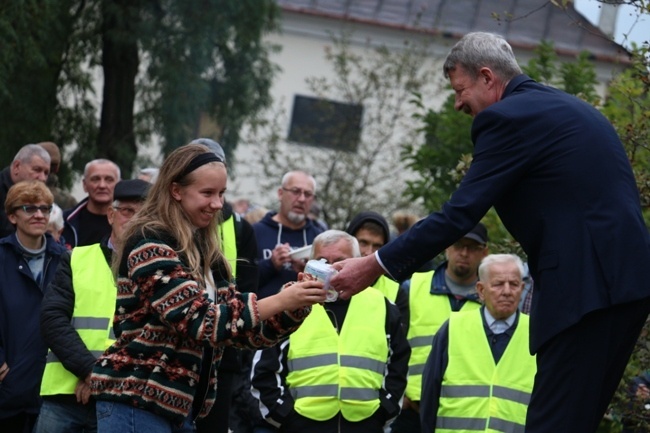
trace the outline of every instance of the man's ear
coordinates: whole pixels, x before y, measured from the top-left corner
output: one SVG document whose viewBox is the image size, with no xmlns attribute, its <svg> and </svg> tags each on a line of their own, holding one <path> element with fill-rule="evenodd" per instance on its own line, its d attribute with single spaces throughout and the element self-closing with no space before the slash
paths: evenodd
<svg viewBox="0 0 650 433">
<path fill-rule="evenodd" d="M 479 70 L 479 80 L 483 82 L 488 88 L 491 88 L 495 83 L 495 76 L 493 72 L 490 68 L 486 67 L 484 67 Z"/>
<path fill-rule="evenodd" d="M 480 280 L 476 283 L 476 287 L 477 293 L 479 297 L 483 302 L 484 300 L 484 294 L 485 286 Z"/>
<path fill-rule="evenodd" d="M 112 205 L 108 208 L 107 213 L 107 217 L 109 224 L 110 225 L 112 226 L 113 225 L 115 210 L 113 207 L 113 205 Z"/>
</svg>

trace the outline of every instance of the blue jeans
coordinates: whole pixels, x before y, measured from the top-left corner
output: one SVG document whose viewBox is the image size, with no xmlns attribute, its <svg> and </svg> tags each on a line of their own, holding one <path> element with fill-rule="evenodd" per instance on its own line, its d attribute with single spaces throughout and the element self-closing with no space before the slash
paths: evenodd
<svg viewBox="0 0 650 433">
<path fill-rule="evenodd" d="M 32 433 L 97 433 L 97 423 L 94 400 L 85 405 L 78 403 L 65 403 L 45 398 L 41 407 L 39 415 L 36 424 Z"/>
<path fill-rule="evenodd" d="M 182 426 L 178 427 L 173 425 L 170 421 L 162 417 L 151 412 L 121 403 L 106 401 L 97 401 L 96 406 L 98 433 L 194 433 L 195 429 L 190 416 L 186 418 Z"/>
</svg>

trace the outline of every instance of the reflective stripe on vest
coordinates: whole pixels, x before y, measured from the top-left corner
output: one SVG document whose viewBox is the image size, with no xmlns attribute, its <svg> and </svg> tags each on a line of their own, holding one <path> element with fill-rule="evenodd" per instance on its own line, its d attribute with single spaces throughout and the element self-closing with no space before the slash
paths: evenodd
<svg viewBox="0 0 650 433">
<path fill-rule="evenodd" d="M 112 324 L 115 311 L 116 295 L 117 291 L 111 270 L 99 243 L 94 245 L 77 247 L 72 251 L 70 262 L 75 301 L 71 323 L 88 350 L 96 357 L 102 354 L 112 343 L 114 339 Z M 53 352 L 49 351 L 47 357 L 47 361 L 41 384 L 41 395 L 74 394 L 75 387 L 79 379 L 65 368 Z"/>
<path fill-rule="evenodd" d="M 529 316 L 519 314 L 519 322 L 511 339 L 498 364 L 495 365 L 493 356 L 485 334 L 481 310 L 453 314 L 449 320 L 449 362 L 443 377 L 436 427 L 436 432 L 440 433 L 473 430 L 492 432 L 524 433 L 526 413 L 536 371 L 535 357 L 529 354 Z"/>
<path fill-rule="evenodd" d="M 375 283 L 372 287 L 376 289 L 381 292 L 384 296 L 392 302 L 395 303 L 397 295 L 399 288 L 399 283 L 392 280 L 384 275 L 382 275 Z"/>
<path fill-rule="evenodd" d="M 286 381 L 294 400 L 294 408 L 300 415 L 316 421 L 325 421 L 340 412 L 347 421 L 356 422 L 369 418 L 379 407 L 379 391 L 383 383 L 389 349 L 386 334 L 386 302 L 382 293 L 369 287 L 351 299 L 340 335 L 335 330 L 324 308 L 319 305 L 313 305 L 311 313 L 296 332 L 291 335 L 288 354 L 288 372 Z"/>
<path fill-rule="evenodd" d="M 434 271 L 420 273 L 414 273 L 411 279 L 409 294 L 409 303 L 410 319 L 407 339 L 412 350 L 409 362 L 409 373 L 406 391 L 406 396 L 413 401 L 419 401 L 421 397 L 422 375 L 426 361 L 430 352 L 434 335 L 442 325 L 450 316 L 452 312 L 450 301 L 447 295 L 434 295 L 430 294 Z M 460 311 L 469 311 L 480 308 L 480 303 L 471 300 L 467 300 Z"/>
<path fill-rule="evenodd" d="M 237 251 L 235 227 L 235 218 L 239 218 L 239 215 L 233 213 L 228 219 L 220 224 L 220 229 L 219 231 L 222 251 L 231 268 L 232 278 L 236 278 L 237 264 Z"/>
</svg>

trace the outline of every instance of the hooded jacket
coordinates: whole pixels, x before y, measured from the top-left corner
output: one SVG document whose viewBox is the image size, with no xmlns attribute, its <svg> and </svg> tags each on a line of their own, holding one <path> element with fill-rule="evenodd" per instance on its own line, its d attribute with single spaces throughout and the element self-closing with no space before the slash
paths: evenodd
<svg viewBox="0 0 650 433">
<path fill-rule="evenodd" d="M 357 232 L 364 223 L 368 221 L 371 221 L 381 226 L 384 236 L 385 241 L 384 245 L 389 242 L 390 238 L 390 233 L 388 224 L 385 218 L 376 212 L 372 211 L 364 211 L 356 215 L 349 224 L 346 230 L 347 233 L 353 236 L 355 236 Z"/>
<path fill-rule="evenodd" d="M 271 261 L 271 253 L 277 244 L 289 243 L 292 248 L 298 248 L 312 244 L 315 237 L 324 230 L 315 224 L 310 219 L 306 219 L 306 224 L 300 229 L 294 230 L 284 226 L 273 220 L 273 216 L 278 212 L 268 212 L 261 221 L 253 225 L 258 246 L 259 287 L 258 292 L 259 299 L 275 294 L 286 282 L 297 280 L 297 275 L 288 263 L 280 271 L 276 270 Z"/>
</svg>

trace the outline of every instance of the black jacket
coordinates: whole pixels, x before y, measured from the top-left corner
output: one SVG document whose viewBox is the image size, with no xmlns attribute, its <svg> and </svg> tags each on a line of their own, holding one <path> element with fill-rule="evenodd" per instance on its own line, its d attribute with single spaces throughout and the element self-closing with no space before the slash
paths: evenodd
<svg viewBox="0 0 650 433">
<path fill-rule="evenodd" d="M 4 206 L 9 188 L 14 185 L 10 175 L 11 166 L 4 168 L 0 173 L 0 238 L 5 237 L 15 232 L 15 227 L 10 223 L 6 214 Z"/>
</svg>

